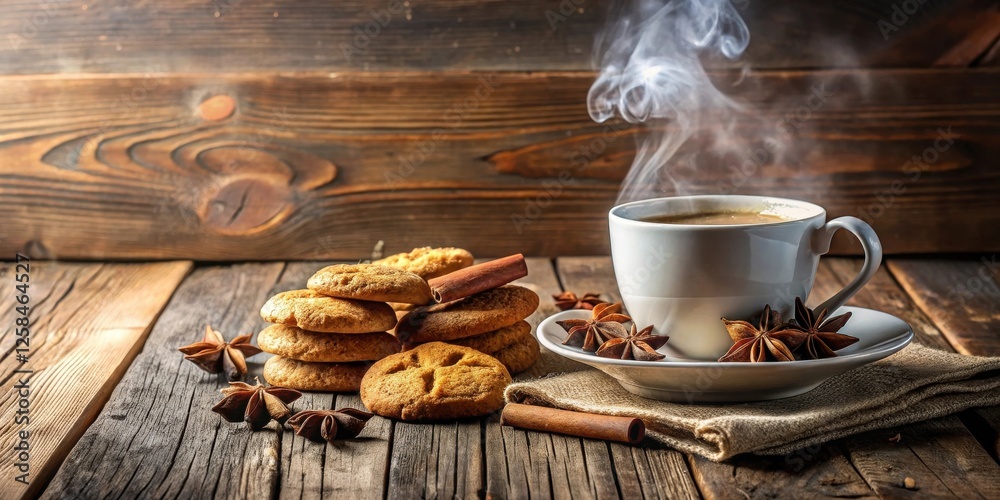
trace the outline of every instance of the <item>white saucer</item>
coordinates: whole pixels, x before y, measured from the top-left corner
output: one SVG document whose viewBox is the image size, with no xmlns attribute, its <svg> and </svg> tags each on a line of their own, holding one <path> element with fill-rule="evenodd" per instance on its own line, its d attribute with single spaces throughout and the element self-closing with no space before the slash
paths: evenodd
<svg viewBox="0 0 1000 500">
<path fill-rule="evenodd" d="M 563 311 L 543 320 L 537 330 L 537 339 L 548 349 L 557 354 L 594 367 L 613 377 L 628 391 L 643 397 L 665 401 L 692 403 L 711 403 L 757 401 L 785 398 L 808 392 L 830 377 L 886 357 L 902 349 L 913 339 L 913 331 L 907 323 L 892 315 L 864 308 L 844 306 L 833 314 L 840 314 L 850 311 L 854 315 L 840 332 L 860 338 L 859 342 L 839 351 L 836 358 L 782 362 L 752 363 L 748 362 L 722 363 L 711 361 L 688 361 L 668 356 L 665 360 L 651 362 L 602 358 L 578 348 L 561 345 L 567 334 L 555 321 L 574 318 L 587 319 L 591 313 L 586 310 L 573 310 Z"/>
</svg>

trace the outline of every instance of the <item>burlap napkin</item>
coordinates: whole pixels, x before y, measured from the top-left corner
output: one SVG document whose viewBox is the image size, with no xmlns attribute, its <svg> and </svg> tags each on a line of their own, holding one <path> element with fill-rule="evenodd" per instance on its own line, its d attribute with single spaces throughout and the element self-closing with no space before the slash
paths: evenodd
<svg viewBox="0 0 1000 500">
<path fill-rule="evenodd" d="M 647 436 L 675 448 L 719 461 L 744 453 L 779 455 L 852 434 L 935 418 L 972 407 L 1000 405 L 1000 358 L 964 356 L 912 344 L 895 355 L 832 378 L 806 394 L 781 400 L 739 404 L 687 405 L 650 400 L 628 393 L 610 377 L 593 368 L 514 383 L 506 391 L 507 401 L 550 406 L 586 412 L 639 417 L 647 424 Z M 549 366 L 559 366 L 555 360 L 548 360 Z"/>
</svg>

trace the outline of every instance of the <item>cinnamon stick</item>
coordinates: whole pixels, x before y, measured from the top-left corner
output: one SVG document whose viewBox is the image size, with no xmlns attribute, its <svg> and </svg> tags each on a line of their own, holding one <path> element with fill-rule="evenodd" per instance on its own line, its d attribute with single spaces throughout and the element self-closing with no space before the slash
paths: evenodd
<svg viewBox="0 0 1000 500">
<path fill-rule="evenodd" d="M 475 265 L 432 279 L 428 281 L 434 299 L 436 303 L 448 302 L 466 297 L 507 284 L 517 279 L 527 276 L 528 272 L 524 258 L 522 254 L 518 254 Z"/>
<path fill-rule="evenodd" d="M 509 403 L 504 408 L 501 415 L 501 425 L 573 436 L 634 444 L 641 442 L 645 435 L 645 427 L 643 421 L 637 418 L 596 414 L 564 410 L 540 406 Z"/>
</svg>

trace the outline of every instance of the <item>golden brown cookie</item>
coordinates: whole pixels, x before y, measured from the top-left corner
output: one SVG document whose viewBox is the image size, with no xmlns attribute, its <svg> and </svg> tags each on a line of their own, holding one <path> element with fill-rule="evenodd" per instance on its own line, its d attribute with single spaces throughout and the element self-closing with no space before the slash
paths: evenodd
<svg viewBox="0 0 1000 500">
<path fill-rule="evenodd" d="M 427 280 L 447 274 L 472 265 L 473 257 L 471 253 L 463 249 L 457 248 L 438 248 L 425 247 L 417 248 L 410 252 L 392 255 L 372 262 L 376 264 L 388 266 L 412 272 Z"/>
<path fill-rule="evenodd" d="M 398 338 L 403 342 L 414 343 L 457 339 L 481 334 L 509 326 L 527 317 L 537 308 L 539 301 L 537 294 L 529 289 L 514 285 L 506 285 L 454 301 L 428 306 L 418 307 L 400 319 L 395 331 Z"/>
<path fill-rule="evenodd" d="M 390 330 L 396 323 L 397 319 L 393 309 L 383 302 L 375 302 L 347 299 L 332 298 L 310 290 L 293 290 L 279 293 L 267 301 L 261 310 L 261 317 L 267 322 L 296 326 L 305 330 L 318 332 L 355 333 L 368 333 Z"/>
<path fill-rule="evenodd" d="M 264 351 L 284 357 L 307 362 L 344 362 L 377 360 L 394 353 L 400 352 L 401 348 L 399 341 L 391 334 L 384 332 L 349 334 L 310 332 L 293 326 L 281 325 L 271 325 L 259 333 L 257 339 L 258 346 Z"/>
<path fill-rule="evenodd" d="M 432 301 L 431 290 L 426 281 L 414 273 L 386 266 L 367 264 L 338 264 L 323 268 L 317 272 L 308 280 L 307 288 L 327 296 L 350 299 L 415 304 L 426 304 Z"/>
<path fill-rule="evenodd" d="M 531 328 L 530 324 L 523 320 L 512 325 L 478 335 L 445 341 L 447 343 L 472 348 L 484 353 L 490 354 L 510 346 L 524 339 L 531 336 Z M 414 348 L 417 344 L 406 343 L 403 347 L 404 351 Z"/>
<path fill-rule="evenodd" d="M 528 369 L 536 363 L 540 356 L 540 351 L 538 342 L 533 336 L 529 335 L 526 338 L 505 348 L 490 354 L 504 365 L 512 375 L 520 373 Z"/>
<path fill-rule="evenodd" d="M 527 337 L 531 337 L 531 328 L 530 324 L 522 320 L 512 325 L 471 337 L 461 338 L 448 341 L 450 343 L 472 348 L 485 353 L 493 353 L 510 346 L 521 341 Z"/>
<path fill-rule="evenodd" d="M 362 379 L 371 364 L 366 362 L 338 363 L 310 363 L 276 356 L 266 361 L 263 371 L 263 377 L 271 385 L 281 386 L 294 389 L 306 391 L 337 392 L 358 392 Z"/>
<path fill-rule="evenodd" d="M 506 368 L 497 360 L 474 349 L 437 342 L 431 342 L 402 353 L 392 355 L 375 363 L 361 382 L 361 398 L 368 410 L 383 416 L 405 420 L 429 420 L 452 419 L 485 415 L 501 408 L 504 403 L 503 390 L 512 380 Z"/>
</svg>

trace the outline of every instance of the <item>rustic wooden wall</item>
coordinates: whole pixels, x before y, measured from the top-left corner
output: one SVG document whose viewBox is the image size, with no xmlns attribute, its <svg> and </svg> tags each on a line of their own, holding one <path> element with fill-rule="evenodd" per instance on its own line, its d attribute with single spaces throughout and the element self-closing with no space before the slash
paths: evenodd
<svg viewBox="0 0 1000 500">
<path fill-rule="evenodd" d="M 592 37 L 600 29 L 606 4 L 589 0 L 268 2 L 262 1 L 0 3 L 0 74 L 0 255 L 21 251 L 49 258 L 251 260 L 363 257 L 379 239 L 391 252 L 426 244 L 466 246 L 482 257 L 520 251 L 534 256 L 607 253 L 606 214 L 634 153 L 636 128 L 592 123 L 585 109 Z M 832 90 L 832 96 L 807 114 L 808 125 L 792 140 L 791 154 L 737 179 L 728 164 L 702 170 L 685 182 L 689 191 L 762 193 L 807 199 L 825 205 L 832 215 L 863 215 L 874 223 L 890 253 L 1000 250 L 1000 168 L 1000 15 L 995 2 L 785 1 L 766 3 L 737 1 L 753 35 L 746 58 L 756 70 L 732 91 L 766 111 L 735 125 L 749 128 L 800 116 L 816 84 Z M 732 82 L 737 70 L 727 61 L 709 61 L 719 82 Z M 952 143 L 933 151 L 942 130 L 952 130 Z M 934 157 L 913 171 L 905 163 L 925 153 Z M 858 251 L 846 237 L 834 246 L 840 254 Z"/>
</svg>

